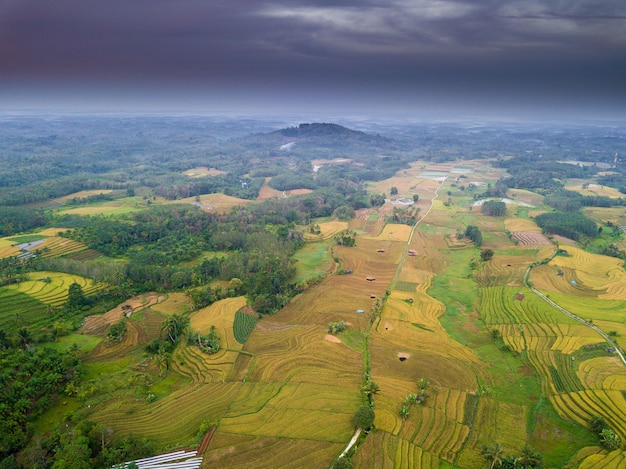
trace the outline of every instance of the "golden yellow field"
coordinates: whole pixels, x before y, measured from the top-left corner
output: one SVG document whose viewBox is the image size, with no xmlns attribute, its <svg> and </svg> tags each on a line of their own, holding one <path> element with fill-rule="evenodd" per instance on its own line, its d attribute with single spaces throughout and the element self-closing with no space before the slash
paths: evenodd
<svg viewBox="0 0 626 469">
<path fill-rule="evenodd" d="M 510 188 L 507 193 L 508 197 L 518 201 L 533 205 L 541 205 L 543 201 L 543 196 L 533 192 L 527 190 Z"/>
<path fill-rule="evenodd" d="M 216 176 L 221 174 L 225 174 L 224 171 L 221 171 L 214 168 L 200 167 L 189 169 L 183 172 L 182 174 L 189 177 L 194 178 L 204 177 L 211 176 Z"/>
<path fill-rule="evenodd" d="M 70 285 L 76 283 L 81 286 L 84 294 L 88 295 L 95 292 L 104 286 L 96 284 L 90 279 L 75 275 L 56 272 L 42 271 L 30 273 L 31 280 L 24 281 L 17 284 L 13 284 L 3 287 L 9 290 L 14 290 L 25 293 L 46 304 L 53 306 L 60 306 L 67 301 L 67 296 Z"/>
<path fill-rule="evenodd" d="M 382 241 L 393 241 L 408 242 L 410 234 L 412 230 L 411 226 L 399 224 L 388 224 L 384 226 L 384 227 L 382 232 L 376 236 L 369 238 Z"/>
<path fill-rule="evenodd" d="M 605 300 L 626 300 L 626 274 L 622 266 L 622 261 L 616 258 L 590 253 L 573 246 L 565 246 L 568 256 L 556 256 L 548 266 L 541 266 L 533 270 L 532 279 L 536 286 L 547 290 L 565 293 L 570 295 L 587 297 L 592 296 Z"/>
<path fill-rule="evenodd" d="M 190 326 L 191 330 L 205 334 L 209 332 L 211 326 L 215 326 L 217 333 L 221 339 L 221 346 L 224 348 L 241 348 L 234 338 L 233 331 L 233 323 L 235 314 L 237 310 L 246 305 L 246 300 L 243 296 L 242 297 L 229 298 L 218 301 L 207 307 L 193 312 L 190 316 Z"/>
<path fill-rule="evenodd" d="M 620 191 L 614 188 L 596 184 L 590 184 L 586 181 L 577 179 L 572 179 L 569 185 L 566 185 L 564 189 L 577 192 L 585 196 L 601 196 L 615 198 L 619 198 L 625 196 Z M 585 184 L 587 184 L 586 188 L 581 187 Z"/>
<path fill-rule="evenodd" d="M 242 199 L 220 193 L 215 193 L 213 194 L 204 194 L 199 197 L 199 203 L 206 209 L 210 206 L 210 210 L 214 210 L 218 212 L 225 212 L 231 209 L 232 207 L 246 205 L 251 202 L 250 200 Z M 159 203 L 172 204 L 193 204 L 197 203 L 196 197 L 190 197 L 177 200 L 168 201 L 159 199 Z"/>
<path fill-rule="evenodd" d="M 270 187 L 268 183 L 271 178 L 267 177 L 264 183 L 259 191 L 257 198 L 257 200 L 263 200 L 275 198 L 279 198 L 283 197 L 283 192 L 277 190 Z"/>
<path fill-rule="evenodd" d="M 113 191 L 110 189 L 97 189 L 93 190 L 85 190 L 74 193 L 61 197 L 53 200 L 58 201 L 65 201 L 70 200 L 75 198 L 79 199 L 102 194 L 108 194 Z"/>
<path fill-rule="evenodd" d="M 151 306 L 152 310 L 168 315 L 172 315 L 178 313 L 182 313 L 189 312 L 191 308 L 190 299 L 185 293 L 179 292 L 168 293 L 167 297 L 162 297 L 159 302 Z"/>
<path fill-rule="evenodd" d="M 537 226 L 535 222 L 531 220 L 527 219 L 516 218 L 505 218 L 505 227 L 508 231 L 513 232 L 534 232 L 541 233 L 541 228 Z"/>
<path fill-rule="evenodd" d="M 603 224 L 607 222 L 611 222 L 616 225 L 626 225 L 626 212 L 623 207 L 618 206 L 614 207 L 605 208 L 597 207 L 585 207 L 583 210 L 585 214 L 599 224 Z M 616 240 L 618 243 L 623 244 L 623 241 Z"/>
<path fill-rule="evenodd" d="M 321 240 L 328 239 L 340 232 L 348 228 L 348 222 L 336 221 L 328 221 L 330 222 L 319 223 L 321 234 L 316 234 L 305 232 L 304 236 L 305 240 Z"/>
</svg>

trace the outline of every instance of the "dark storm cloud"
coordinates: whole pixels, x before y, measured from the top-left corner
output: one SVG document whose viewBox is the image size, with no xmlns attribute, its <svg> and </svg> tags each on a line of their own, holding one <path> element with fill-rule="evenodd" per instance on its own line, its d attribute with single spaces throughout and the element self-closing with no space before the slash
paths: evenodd
<svg viewBox="0 0 626 469">
<path fill-rule="evenodd" d="M 238 88 L 329 86 L 344 89 L 422 91 L 432 88 L 440 92 L 477 93 L 486 90 L 547 94 L 555 87 L 562 92 L 625 96 L 623 83 L 626 76 L 626 4 L 621 0 L 582 1 L 578 0 L 344 0 L 208 1 L 196 0 L 112 0 L 105 2 L 90 0 L 3 0 L 0 4 L 0 79 L 6 83 L 24 80 L 30 83 L 65 82 L 124 84 L 136 83 Z"/>
</svg>

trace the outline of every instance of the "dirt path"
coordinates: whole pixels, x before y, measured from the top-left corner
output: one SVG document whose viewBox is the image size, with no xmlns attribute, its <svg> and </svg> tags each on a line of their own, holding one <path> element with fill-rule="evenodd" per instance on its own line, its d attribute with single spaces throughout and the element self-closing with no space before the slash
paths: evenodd
<svg viewBox="0 0 626 469">
<path fill-rule="evenodd" d="M 443 185 L 448 176 L 441 181 L 441 184 L 436 189 L 433 197 L 431 200 L 429 208 L 413 227 L 407 242 L 405 251 L 404 251 L 395 274 L 390 284 L 390 288 L 395 284 L 398 277 L 403 268 L 412 239 L 414 233 L 418 225 L 423 221 L 433 208 L 434 202 L 437 199 L 439 190 Z M 345 449 L 340 455 L 339 458 L 344 457 L 356 442 L 360 435 L 362 430 L 358 428 Z"/>
<path fill-rule="evenodd" d="M 554 302 L 542 293 L 530 285 L 528 279 L 532 267 L 529 266 L 524 275 L 524 282 L 531 291 L 547 303 L 569 317 L 583 324 L 592 329 L 606 340 L 619 356 L 623 364 L 626 365 L 626 359 L 622 351 L 617 344 L 613 341 L 611 337 L 603 331 L 597 326 L 565 309 Z"/>
</svg>

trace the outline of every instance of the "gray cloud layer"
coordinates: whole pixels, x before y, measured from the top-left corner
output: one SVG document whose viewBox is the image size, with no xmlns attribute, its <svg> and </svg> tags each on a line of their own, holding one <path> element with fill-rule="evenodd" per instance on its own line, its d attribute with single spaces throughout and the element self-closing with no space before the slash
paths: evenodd
<svg viewBox="0 0 626 469">
<path fill-rule="evenodd" d="M 77 83 L 112 84 L 137 83 L 241 89 L 332 87 L 337 89 L 392 90 L 407 93 L 433 90 L 471 94 L 490 90 L 542 95 L 555 90 L 564 94 L 624 99 L 626 71 L 626 3 L 621 0 L 363 0 L 216 1 L 186 0 L 111 0 L 107 2 L 92 0 L 0 0 L 0 83 Z"/>
</svg>

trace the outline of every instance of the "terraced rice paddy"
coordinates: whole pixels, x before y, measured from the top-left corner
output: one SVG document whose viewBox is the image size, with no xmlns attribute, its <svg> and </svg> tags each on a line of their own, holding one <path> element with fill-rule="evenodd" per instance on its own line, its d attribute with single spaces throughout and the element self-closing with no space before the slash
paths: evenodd
<svg viewBox="0 0 626 469">
<path fill-rule="evenodd" d="M 454 194 L 455 204 L 444 206 L 440 196 L 433 209 L 416 228 L 384 223 L 390 207 L 363 209 L 351 223 L 328 221 L 320 223 L 321 235 L 305 235 L 310 242 L 321 241 L 311 257 L 319 255 L 335 234 L 348 227 L 359 230 L 355 247 L 333 246 L 333 253 L 350 275 L 326 275 L 319 283 L 301 292 L 278 314 L 258 319 L 245 310 L 246 298 L 229 298 L 190 314 L 191 330 L 207 333 L 214 325 L 223 346 L 216 355 L 205 355 L 195 345 L 180 344 L 173 353 L 167 377 L 150 388 L 161 398 L 149 403 L 139 394 L 115 393 L 93 406 L 89 418 L 121 431 L 149 437 L 168 445 L 196 445 L 201 424 L 217 424 L 204 456 L 204 467 L 273 467 L 328 467 L 354 434 L 353 412 L 367 400 L 361 392 L 365 373 L 380 386 L 375 396 L 375 430 L 360 443 L 351 460 L 356 467 L 476 468 L 484 465 L 481 448 L 497 441 L 509 454 L 518 453 L 527 443 L 543 451 L 547 467 L 565 467 L 569 460 L 574 468 L 623 467 L 626 453 L 602 451 L 586 427 L 590 416 L 602 415 L 619 436 L 626 439 L 626 372 L 598 333 L 547 304 L 522 282 L 527 267 L 552 255 L 554 247 L 533 222 L 511 209 L 507 218 L 494 218 L 469 210 L 470 200 Z M 606 330 L 625 335 L 626 277 L 619 260 L 593 255 L 573 246 L 562 246 L 569 252 L 531 270 L 530 282 L 554 301 Z M 188 312 L 187 298 L 181 292 L 143 310 L 129 330 L 129 339 L 115 348 L 95 347 L 93 358 L 105 362 L 158 335 L 160 322 L 170 314 Z M 375 187 L 380 191 L 393 187 L 419 194 L 425 214 L 436 191 L 454 190 L 452 180 L 416 179 L 420 171 L 451 172 L 453 165 L 414 166 Z M 455 238 L 470 223 L 481 228 L 486 246 L 496 251 L 490 262 L 479 262 L 480 250 L 467 240 Z M 422 405 L 411 405 L 409 415 L 401 417 L 400 409 L 407 396 L 417 392 L 421 377 L 429 380 Z M 540 204 L 543 197 L 515 189 L 511 195 L 524 203 Z M 502 171 L 474 171 L 475 182 L 492 182 Z M 328 324 L 343 320 L 349 330 L 329 337 Z M 377 316 L 377 301 L 386 298 Z M 32 298 L 17 290 L 11 294 Z"/>
<path fill-rule="evenodd" d="M 320 234 L 316 234 L 308 232 L 305 232 L 304 239 L 308 241 L 319 241 L 329 239 L 331 238 L 340 232 L 348 228 L 348 223 L 339 221 L 330 221 L 328 222 L 320 223 L 319 226 L 320 230 Z"/>
<path fill-rule="evenodd" d="M 25 294 L 38 301 L 47 305 L 57 307 L 63 305 L 67 300 L 67 296 L 68 290 L 71 284 L 76 283 L 80 285 L 85 295 L 89 295 L 96 292 L 101 286 L 96 284 L 91 280 L 75 275 L 53 272 L 40 271 L 30 274 L 33 280 L 26 281 L 4 287 L 2 288 L 7 291 L 13 291 Z"/>
<path fill-rule="evenodd" d="M 0 288 L 0 329 L 13 330 L 39 322 L 46 322 L 52 318 L 51 308 L 63 306 L 67 299 L 67 293 L 70 285 L 75 282 L 82 286 L 85 296 L 96 292 L 102 286 L 94 284 L 91 280 L 75 275 L 64 274 L 55 272 L 45 272 L 34 272 L 30 274 L 31 280 L 5 286 Z"/>
</svg>

